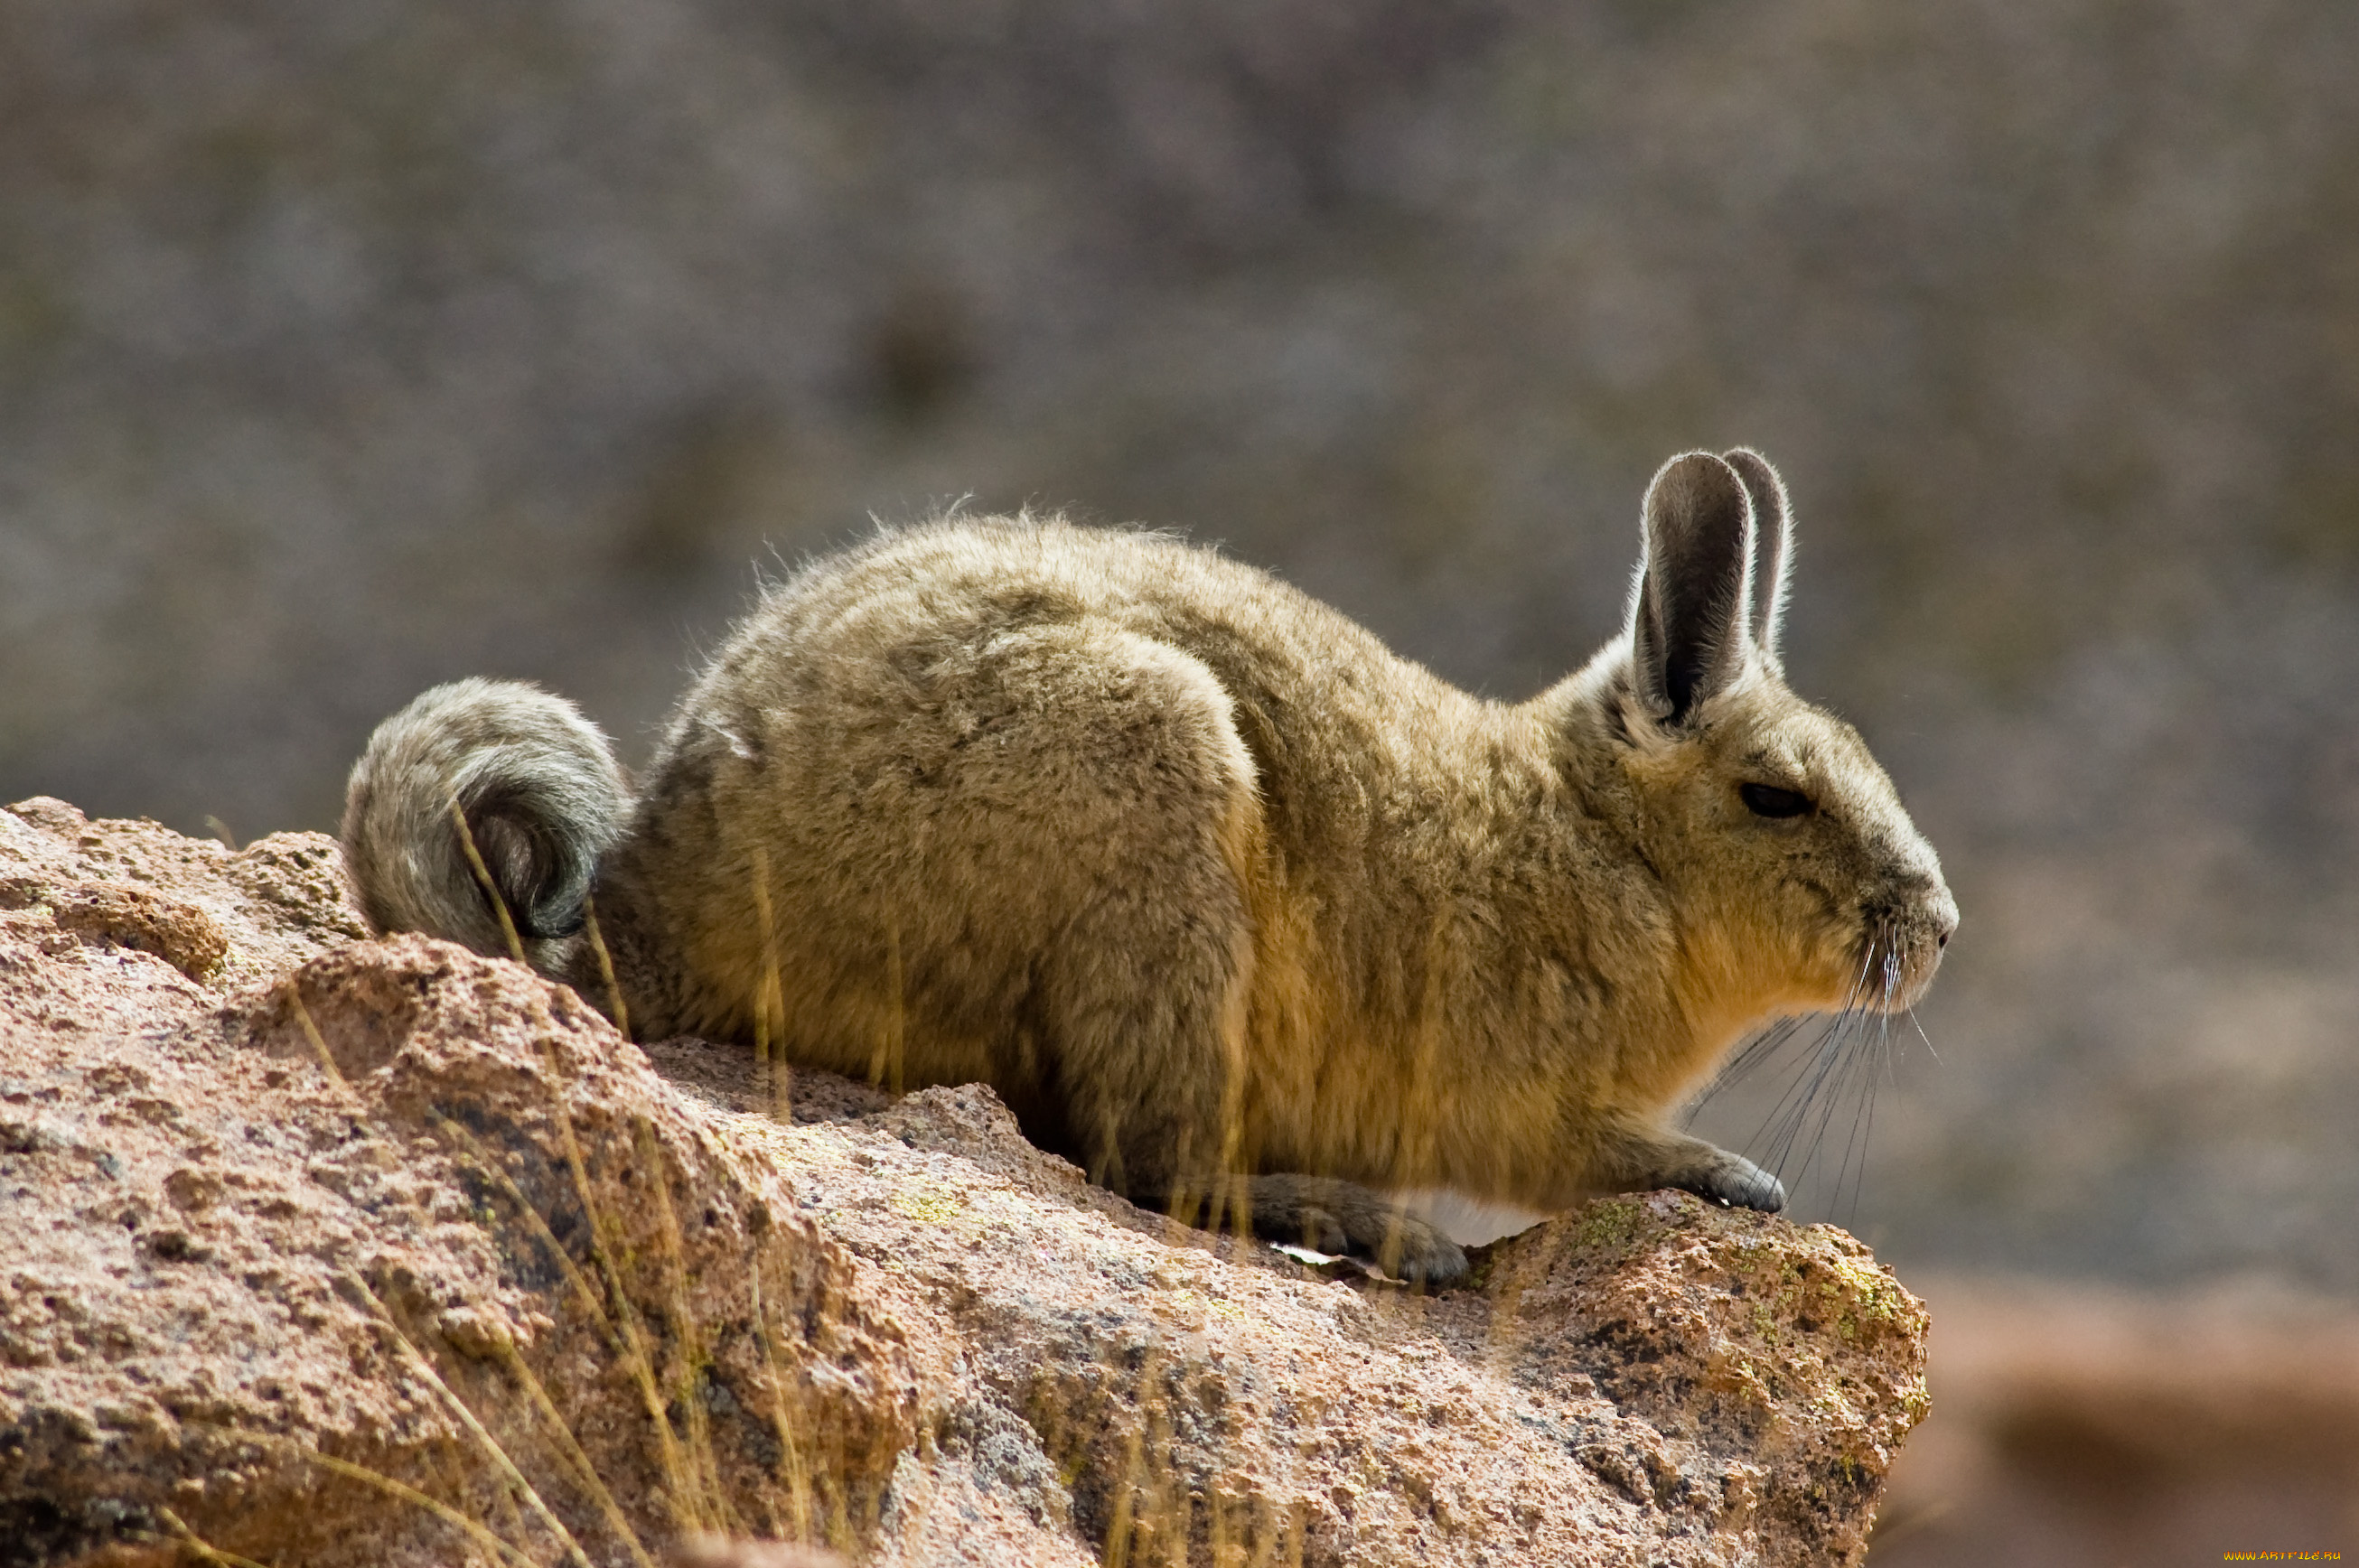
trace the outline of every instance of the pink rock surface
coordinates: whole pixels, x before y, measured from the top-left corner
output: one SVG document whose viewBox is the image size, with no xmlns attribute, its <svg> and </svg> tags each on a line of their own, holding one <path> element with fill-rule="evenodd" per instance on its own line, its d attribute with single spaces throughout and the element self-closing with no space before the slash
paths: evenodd
<svg viewBox="0 0 2359 1568">
<path fill-rule="evenodd" d="M 1424 1297 L 1176 1226 L 1123 1203 L 1026 1142 L 990 1090 L 974 1085 L 889 1097 L 827 1076 L 773 1074 L 740 1049 L 686 1039 L 636 1048 L 572 994 L 513 966 L 419 937 L 363 940 L 327 839 L 283 835 L 236 851 L 38 801 L 0 812 L 0 1566 L 179 1560 L 191 1535 L 220 1551 L 287 1564 L 626 1563 L 724 1550 L 708 1538 L 786 1538 L 878 1563 L 1808 1563 L 1856 1562 L 1892 1453 L 1924 1409 L 1924 1311 L 1850 1237 L 1655 1193 L 1602 1201 L 1488 1250 L 1471 1287 Z"/>
</svg>

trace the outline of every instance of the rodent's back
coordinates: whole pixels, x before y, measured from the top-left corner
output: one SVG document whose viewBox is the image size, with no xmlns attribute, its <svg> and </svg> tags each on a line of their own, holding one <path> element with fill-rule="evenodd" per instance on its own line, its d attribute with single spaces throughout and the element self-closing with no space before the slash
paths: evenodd
<svg viewBox="0 0 2359 1568">
<path fill-rule="evenodd" d="M 1396 907 L 1415 887 L 1370 877 L 1370 860 L 1415 861 L 1411 839 L 1458 836 L 1463 825 L 1429 808 L 1435 790 L 1464 787 L 1466 749 L 1530 723 L 1520 712 L 1470 697 L 1393 654 L 1362 626 L 1266 574 L 1171 537 L 1022 518 L 948 521 L 895 534 L 809 568 L 770 590 L 686 697 L 665 736 L 610 877 L 647 924 L 687 944 L 692 980 L 676 987 L 679 1026 L 743 1036 L 763 1032 L 745 1010 L 763 979 L 742 975 L 749 911 L 779 969 L 796 961 L 832 979 L 826 994 L 802 989 L 791 1011 L 859 1035 L 916 1023 L 876 1019 L 850 976 L 883 974 L 901 946 L 903 1006 L 923 1004 L 940 1076 L 973 1065 L 978 1042 L 1020 1011 L 1034 946 L 1066 915 L 1047 904 L 1092 897 L 1082 874 L 1151 880 L 1183 849 L 1163 839 L 1186 795 L 1197 817 L 1250 838 L 1248 877 L 1319 914 L 1326 986 L 1338 967 L 1385 984 L 1399 977 L 1379 947 L 1419 913 Z M 779 903 L 766 916 L 752 906 L 757 881 Z"/>
<path fill-rule="evenodd" d="M 890 705 L 907 697 L 906 679 L 931 660 L 993 637 L 1048 624 L 1103 623 L 1167 644 L 1203 662 L 1234 700 L 1248 704 L 1292 752 L 1328 752 L 1337 744 L 1409 760 L 1419 728 L 1464 725 L 1488 707 L 1395 654 L 1357 622 L 1266 573 L 1168 535 L 1080 526 L 1051 517 L 954 519 L 900 531 L 811 567 L 770 590 L 685 699 L 666 742 L 667 751 L 708 709 L 734 703 Z"/>
</svg>

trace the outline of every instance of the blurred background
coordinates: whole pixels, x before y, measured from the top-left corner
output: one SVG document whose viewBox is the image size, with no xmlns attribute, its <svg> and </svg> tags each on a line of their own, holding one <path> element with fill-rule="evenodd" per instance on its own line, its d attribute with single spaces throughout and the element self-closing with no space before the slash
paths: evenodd
<svg viewBox="0 0 2359 1568">
<path fill-rule="evenodd" d="M 1935 1414 L 1900 1466 L 1877 1562 L 2216 1563 L 2224 1550 L 2359 1549 L 2359 11 L 2340 0 L 10 0 L 0 11 L 0 800 L 43 793 L 197 833 L 333 827 L 344 772 L 374 723 L 428 684 L 467 673 L 536 677 L 577 698 L 639 758 L 657 719 L 766 571 L 960 499 L 1188 528 L 1338 604 L 1446 676 L 1512 698 L 1571 668 L 1616 628 L 1646 479 L 1675 449 L 1756 444 L 1784 468 L 1802 546 L 1787 647 L 1796 687 L 1859 723 L 1944 857 L 1966 921 L 1917 1032 L 1853 1059 L 1857 1093 L 1834 1108 L 1799 1209 L 1854 1227 L 1936 1304 Z M 1773 1070 L 1703 1108 L 1700 1129 L 1757 1152 L 1779 1088 Z"/>
</svg>

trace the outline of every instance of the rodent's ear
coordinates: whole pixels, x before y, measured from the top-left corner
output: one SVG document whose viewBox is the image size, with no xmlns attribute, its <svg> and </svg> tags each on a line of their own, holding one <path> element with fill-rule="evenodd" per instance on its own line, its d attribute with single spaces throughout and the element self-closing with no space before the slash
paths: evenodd
<svg viewBox="0 0 2359 1568">
<path fill-rule="evenodd" d="M 1649 487 L 1644 507 L 1645 556 L 1632 606 L 1631 639 L 1634 679 L 1640 697 L 1658 718 L 1678 724 L 1696 707 L 1734 681 L 1744 672 L 1748 630 L 1754 524 L 1747 488 L 1731 464 L 1709 453 L 1690 452 L 1673 459 L 1659 470 Z"/>
<path fill-rule="evenodd" d="M 1723 454 L 1723 460 L 1741 478 L 1751 502 L 1756 532 L 1756 571 L 1752 583 L 1753 608 L 1751 631 L 1755 642 L 1774 665 L 1777 661 L 1778 643 L 1788 598 L 1792 559 L 1792 530 L 1789 502 L 1780 476 L 1765 457 L 1750 449 L 1736 449 Z"/>
</svg>

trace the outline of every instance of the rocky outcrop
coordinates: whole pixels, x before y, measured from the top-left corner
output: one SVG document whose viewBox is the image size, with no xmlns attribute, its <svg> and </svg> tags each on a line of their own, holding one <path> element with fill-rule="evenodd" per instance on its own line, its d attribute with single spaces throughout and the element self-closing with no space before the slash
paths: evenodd
<svg viewBox="0 0 2359 1568">
<path fill-rule="evenodd" d="M 343 903 L 332 844 L 296 834 L 233 850 L 37 801 L 0 814 L 0 1565 L 165 1563 L 213 1552 L 291 1564 L 649 1563 L 700 1536 L 800 1540 L 875 1563 L 1807 1563 L 1856 1561 L 1893 1451 L 1923 1411 L 1923 1309 L 1850 1237 L 1655 1194 L 1603 1201 L 1487 1250 L 1472 1287 L 1426 1296 L 1176 1226 L 1127 1206 L 1029 1144 L 984 1087 L 929 1088 L 901 1099 L 690 1039 L 634 1047 L 572 994 L 510 965 L 419 937 L 367 942 Z"/>
</svg>

